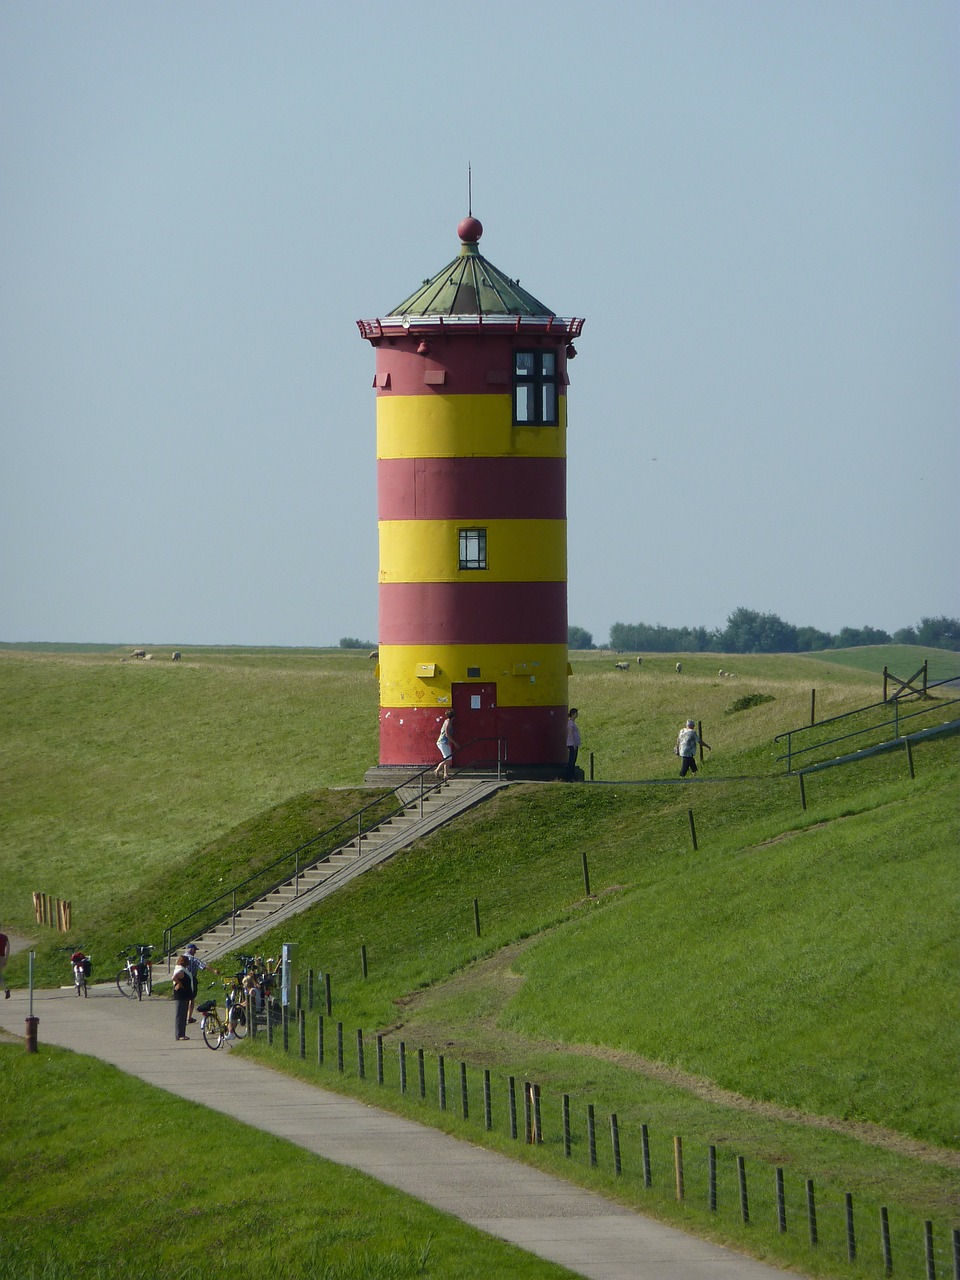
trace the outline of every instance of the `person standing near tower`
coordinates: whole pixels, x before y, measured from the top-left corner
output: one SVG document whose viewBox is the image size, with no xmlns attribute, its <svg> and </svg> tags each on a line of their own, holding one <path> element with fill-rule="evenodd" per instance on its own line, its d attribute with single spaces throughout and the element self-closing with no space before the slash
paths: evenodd
<svg viewBox="0 0 960 1280">
<path fill-rule="evenodd" d="M 452 736 L 452 727 L 456 712 L 450 710 L 443 721 L 437 741 L 437 746 L 441 752 L 442 758 L 440 763 L 435 770 L 436 776 L 444 781 L 449 780 L 449 765 L 453 752 L 458 749 L 459 745 Z"/>
<path fill-rule="evenodd" d="M 577 722 L 578 708 L 570 708 L 568 715 L 566 744 L 568 751 L 568 758 L 566 774 L 566 781 L 576 781 L 576 764 L 581 741 L 581 735 Z"/>
</svg>

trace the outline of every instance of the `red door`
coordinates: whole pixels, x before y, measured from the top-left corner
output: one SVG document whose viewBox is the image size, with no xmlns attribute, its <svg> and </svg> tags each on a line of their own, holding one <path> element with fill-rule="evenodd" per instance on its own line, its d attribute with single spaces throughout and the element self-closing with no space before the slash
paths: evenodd
<svg viewBox="0 0 960 1280">
<path fill-rule="evenodd" d="M 453 762 L 455 768 L 478 764 L 495 765 L 497 760 L 497 743 L 498 721 L 495 683 L 452 684 L 452 705 L 456 715 L 455 739 L 461 746 L 455 754 Z"/>
</svg>

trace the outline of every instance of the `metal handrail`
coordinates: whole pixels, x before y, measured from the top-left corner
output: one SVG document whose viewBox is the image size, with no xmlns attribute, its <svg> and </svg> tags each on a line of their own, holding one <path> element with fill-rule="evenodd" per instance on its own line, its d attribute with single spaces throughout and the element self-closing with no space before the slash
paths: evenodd
<svg viewBox="0 0 960 1280">
<path fill-rule="evenodd" d="M 299 883 L 301 872 L 317 863 L 326 861 L 355 838 L 359 840 L 364 834 L 407 809 L 411 802 L 406 800 L 387 812 L 379 814 L 376 821 L 364 828 L 363 816 L 370 810 L 382 804 L 384 800 L 419 781 L 419 793 L 416 801 L 422 818 L 425 796 L 442 788 L 442 782 L 425 785 L 425 777 L 434 771 L 436 766 L 431 764 L 411 774 L 402 782 L 386 791 L 354 813 L 345 817 L 328 829 L 281 856 L 195 910 L 165 927 L 163 933 L 163 949 L 168 961 L 168 970 L 173 949 L 172 942 L 174 930 L 208 912 L 219 903 L 229 899 L 232 906 L 219 919 L 232 918 L 234 925 L 238 914 L 254 903 L 290 881 L 294 880 L 294 896 L 299 898 Z M 301 854 L 319 844 L 345 825 L 357 821 L 357 834 L 333 846 L 322 856 L 301 861 Z M 294 861 L 293 871 L 259 888 L 254 895 L 238 903 L 238 893 L 250 884 L 284 863 L 289 863 L 291 857 Z M 480 742 L 493 741 L 497 743 L 496 769 L 498 781 L 502 776 L 502 768 L 506 755 L 506 741 L 501 738 L 483 738 L 477 737 L 455 751 L 453 757 Z M 184 940 L 191 934 L 183 934 Z"/>
<path fill-rule="evenodd" d="M 904 723 L 922 715 L 927 715 L 959 702 L 960 696 L 944 700 L 936 699 L 936 706 L 927 705 L 916 711 L 902 713 L 900 708 L 904 698 L 893 698 L 860 707 L 854 710 L 781 733 L 774 738 L 775 744 L 786 740 L 787 751 L 776 758 L 776 764 L 786 760 L 786 772 L 791 772 L 795 761 L 800 757 L 836 744 L 893 727 L 893 740 L 899 740 L 903 736 L 901 727 Z M 809 746 L 794 748 L 794 740 L 797 735 L 807 733 L 870 713 L 878 708 L 888 708 L 893 705 L 893 718 L 875 721 L 868 726 L 819 741 Z M 928 684 L 926 698 L 930 698 L 930 690 L 946 685 L 956 685 L 956 677 L 952 677 Z"/>
</svg>

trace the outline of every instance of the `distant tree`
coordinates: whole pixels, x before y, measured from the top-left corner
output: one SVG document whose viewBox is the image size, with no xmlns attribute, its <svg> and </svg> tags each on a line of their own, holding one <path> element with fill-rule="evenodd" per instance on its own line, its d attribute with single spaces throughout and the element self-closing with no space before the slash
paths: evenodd
<svg viewBox="0 0 960 1280">
<path fill-rule="evenodd" d="M 345 637 L 340 639 L 339 646 L 345 649 L 371 649 L 375 647 L 371 642 L 362 640 L 352 637 Z"/>
<path fill-rule="evenodd" d="M 960 619 L 941 616 L 936 618 L 922 617 L 916 632 L 917 638 L 916 643 L 928 646 L 957 651 L 960 650 Z"/>
<path fill-rule="evenodd" d="M 592 634 L 583 628 L 578 626 L 570 625 L 568 628 L 568 648 L 574 650 L 587 650 L 595 648 Z"/>
<path fill-rule="evenodd" d="M 728 652 L 745 653 L 771 653 L 796 652 L 798 645 L 797 628 L 786 623 L 775 614 L 766 614 L 740 607 L 729 616 L 726 629 L 722 634 L 723 649 Z"/>
<path fill-rule="evenodd" d="M 846 648 L 870 645 L 886 644 L 891 642 L 891 636 L 884 631 L 869 627 L 855 628 L 845 627 L 833 638 L 832 647 L 837 648 Z"/>
<path fill-rule="evenodd" d="M 899 644 L 915 645 L 919 643 L 916 630 L 912 627 L 908 627 L 897 630 L 893 635 L 893 642 Z"/>
<path fill-rule="evenodd" d="M 822 631 L 812 627 L 800 627 L 797 631 L 797 647 L 799 652 L 807 652 L 820 651 L 831 647 L 834 638 L 830 633 Z"/>
</svg>

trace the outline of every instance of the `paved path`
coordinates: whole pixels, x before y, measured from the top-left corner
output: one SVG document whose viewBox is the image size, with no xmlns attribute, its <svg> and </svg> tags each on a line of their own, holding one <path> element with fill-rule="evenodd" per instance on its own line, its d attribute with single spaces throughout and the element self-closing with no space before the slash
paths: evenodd
<svg viewBox="0 0 960 1280">
<path fill-rule="evenodd" d="M 768 1280 L 788 1273 L 685 1234 L 516 1161 L 231 1055 L 226 1045 L 213 1054 L 193 1025 L 189 1043 L 174 1042 L 172 1004 L 165 1000 L 128 1001 L 112 987 L 93 987 L 87 1000 L 78 999 L 72 990 L 34 992 L 34 1013 L 39 1019 L 38 1040 L 102 1059 L 158 1087 L 285 1138 L 329 1160 L 356 1168 L 476 1227 L 593 1280 Z M 0 1027 L 23 1036 L 28 1008 L 27 992 L 15 991 L 9 1000 L 0 1000 Z"/>
</svg>

